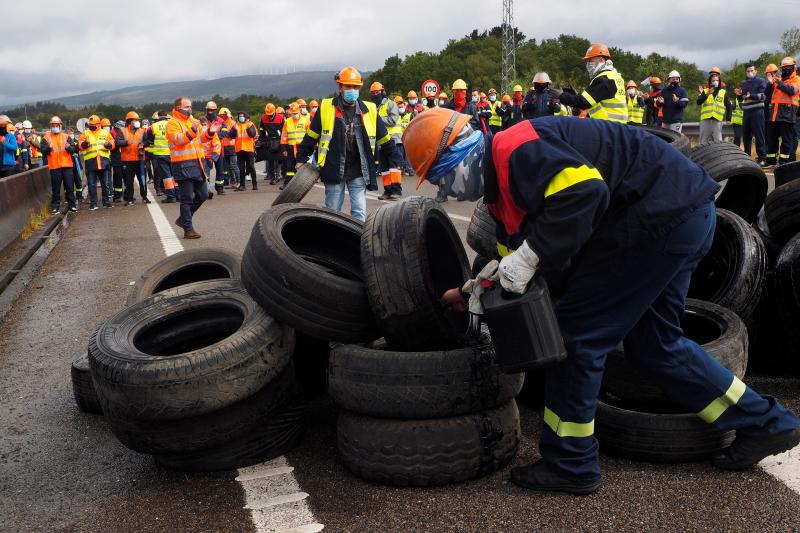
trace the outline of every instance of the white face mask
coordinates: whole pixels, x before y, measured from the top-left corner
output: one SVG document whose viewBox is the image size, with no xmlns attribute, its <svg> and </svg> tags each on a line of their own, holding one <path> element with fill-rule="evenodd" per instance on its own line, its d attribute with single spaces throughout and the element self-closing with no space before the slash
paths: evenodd
<svg viewBox="0 0 800 533">
<path fill-rule="evenodd" d="M 102 129 L 108 132 L 108 130 L 109 132 L 111 128 L 108 126 L 104 127 Z"/>
<path fill-rule="evenodd" d="M 630 89 L 626 92 L 632 97 L 636 95 L 636 90 L 634 89 Z"/>
<path fill-rule="evenodd" d="M 23 130 L 25 134 L 29 134 L 31 133 L 31 129 L 27 128 Z"/>
<path fill-rule="evenodd" d="M 316 107 L 312 107 L 310 110 L 311 113 L 316 113 L 318 108 Z"/>
<path fill-rule="evenodd" d="M 409 104 L 412 105 L 412 106 L 417 104 L 417 100 L 415 99 L 409 99 Z"/>
<path fill-rule="evenodd" d="M 495 97 L 497 96 L 492 95 L 488 97 L 491 102 L 495 102 L 497 98 Z"/>
<path fill-rule="evenodd" d="M 307 108 L 301 108 L 301 114 L 305 115 L 309 113 L 308 112 Z"/>
<path fill-rule="evenodd" d="M 406 108 L 404 107 L 399 107 L 398 109 L 400 114 L 404 114 L 406 112 Z"/>
<path fill-rule="evenodd" d="M 138 128 L 137 129 L 141 127 L 141 122 L 139 121 L 134 121 L 132 124 L 134 128 Z"/>
<path fill-rule="evenodd" d="M 440 106 L 444 106 L 446 104 L 446 100 L 439 100 L 439 104 Z"/>
<path fill-rule="evenodd" d="M 292 117 L 296 120 L 300 118 L 300 114 L 296 114 L 298 113 L 292 115 Z"/>
<path fill-rule="evenodd" d="M 719 81 L 715 80 L 711 82 L 711 86 L 714 87 L 718 87 L 719 85 Z"/>
<path fill-rule="evenodd" d="M 479 97 L 477 96 L 472 96 L 471 102 L 472 101 L 473 103 L 477 103 L 479 101 Z"/>
</svg>

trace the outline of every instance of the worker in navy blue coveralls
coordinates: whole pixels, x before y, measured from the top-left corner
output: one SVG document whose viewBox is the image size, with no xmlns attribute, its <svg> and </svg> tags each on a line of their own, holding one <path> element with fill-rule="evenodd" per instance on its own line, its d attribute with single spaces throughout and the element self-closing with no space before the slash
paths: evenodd
<svg viewBox="0 0 800 533">
<path fill-rule="evenodd" d="M 607 121 L 555 116 L 524 121 L 492 137 L 476 136 L 463 118 L 452 119 L 452 111 L 430 109 L 412 121 L 402 138 L 410 161 L 420 178 L 439 184 L 449 193 L 475 200 L 482 195 L 498 225 L 499 251 L 506 253 L 497 270 L 503 289 L 522 294 L 536 271 L 543 275 L 553 291 L 557 317 L 568 353 L 568 359 L 547 371 L 543 430 L 540 442 L 541 461 L 512 469 L 513 482 L 535 490 L 557 490 L 581 494 L 593 492 L 601 483 L 594 419 L 606 355 L 624 340 L 625 357 L 644 375 L 660 386 L 676 403 L 721 430 L 738 430 L 734 443 L 711 458 L 720 469 L 747 468 L 767 456 L 790 449 L 800 442 L 798 417 L 771 397 L 758 394 L 706 353 L 698 344 L 684 337 L 680 325 L 691 274 L 711 245 L 715 227 L 714 196 L 719 187 L 706 172 L 665 142 L 641 129 Z M 441 299 L 444 306 L 459 311 L 466 305 L 457 290 L 449 290 Z"/>
</svg>

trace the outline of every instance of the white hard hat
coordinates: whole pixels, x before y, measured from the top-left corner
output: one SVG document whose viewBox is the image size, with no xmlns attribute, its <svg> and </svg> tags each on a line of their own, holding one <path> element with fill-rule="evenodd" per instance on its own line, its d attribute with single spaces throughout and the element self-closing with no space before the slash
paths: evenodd
<svg viewBox="0 0 800 533">
<path fill-rule="evenodd" d="M 678 71 L 674 70 L 668 74 L 668 78 L 681 78 L 680 74 Z"/>
<path fill-rule="evenodd" d="M 204 109 L 212 109 L 216 110 L 217 109 L 217 105 L 214 101 L 210 101 L 206 104 L 206 108 Z"/>
<path fill-rule="evenodd" d="M 535 83 L 552 83 L 550 79 L 548 74 L 545 72 L 537 72 L 533 78 L 532 82 Z"/>
<path fill-rule="evenodd" d="M 27 129 L 31 129 L 32 128 L 32 124 L 29 120 L 25 120 L 22 124 L 23 128 Z"/>
</svg>

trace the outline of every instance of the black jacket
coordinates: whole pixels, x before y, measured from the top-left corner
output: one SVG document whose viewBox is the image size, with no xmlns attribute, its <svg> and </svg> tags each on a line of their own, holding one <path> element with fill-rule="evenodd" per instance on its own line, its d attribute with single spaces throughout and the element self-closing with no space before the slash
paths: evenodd
<svg viewBox="0 0 800 533">
<path fill-rule="evenodd" d="M 346 156 L 345 121 L 337 114 L 325 163 L 320 169 L 320 178 L 323 183 L 342 183 Z M 380 117 L 376 117 L 376 149 L 394 167 L 403 168 L 403 161 L 383 122 Z M 321 107 L 313 118 L 308 130 L 298 148 L 297 161 L 306 161 L 316 149 L 321 132 L 321 120 L 322 112 Z M 370 154 L 367 158 L 367 166 L 369 173 L 369 181 L 374 184 L 377 180 L 376 155 Z M 369 139 L 363 124 L 360 130 L 362 134 L 363 146 L 370 147 Z M 360 99 L 356 102 L 362 115 L 368 112 L 367 106 Z M 340 107 L 339 96 L 335 96 L 332 103 L 336 108 Z"/>
<path fill-rule="evenodd" d="M 471 127 L 477 131 L 482 131 L 481 122 L 478 113 L 477 106 L 472 102 L 467 102 L 465 106 L 460 113 L 472 116 L 469 123 Z M 455 110 L 455 105 L 453 100 L 451 99 L 441 108 Z"/>
</svg>

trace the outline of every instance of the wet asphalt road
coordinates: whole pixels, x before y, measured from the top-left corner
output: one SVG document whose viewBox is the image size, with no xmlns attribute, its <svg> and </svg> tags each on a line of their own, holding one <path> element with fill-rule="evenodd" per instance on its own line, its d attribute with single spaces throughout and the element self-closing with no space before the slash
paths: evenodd
<svg viewBox="0 0 800 533">
<path fill-rule="evenodd" d="M 78 212 L 66 234 L 0 327 L 0 531 L 249 531 L 253 528 L 235 472 L 199 475 L 174 473 L 157 466 L 150 457 L 132 452 L 117 443 L 101 417 L 80 413 L 73 403 L 69 374 L 71 360 L 86 347 L 86 340 L 95 326 L 123 307 L 128 284 L 164 254 L 145 206 Z M 308 414 L 308 433 L 301 445 L 287 456 L 316 519 L 330 531 L 578 531 L 707 530 L 788 531 L 800 529 L 800 496 L 761 469 L 743 473 L 719 472 L 707 464 L 655 465 L 602 457 L 605 484 L 596 494 L 586 497 L 533 494 L 508 484 L 508 469 L 477 481 L 434 489 L 399 489 L 369 484 L 351 476 L 335 458 L 335 409 L 325 397 L 313 401 Z M 230 192 L 203 205 L 194 222 L 203 239 L 180 242 L 187 248 L 219 245 L 241 253 L 257 216 L 274 198 L 278 189 L 261 183 L 261 191 Z M 750 377 L 747 383 L 778 397 L 795 410 L 800 409 L 800 380 Z M 523 443 L 515 463 L 524 463 L 535 459 L 540 409 L 521 405 Z M 462 237 L 473 205 L 451 201 L 445 205 Z M 169 222 L 177 216 L 176 204 L 162 206 Z M 321 204 L 322 190 L 315 187 L 307 200 Z M 380 203 L 370 198 L 368 208 L 374 210 Z M 434 190 L 426 185 L 421 192 L 432 196 Z"/>
</svg>

